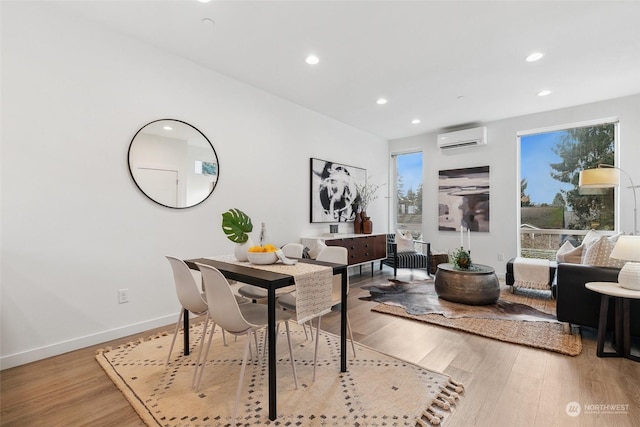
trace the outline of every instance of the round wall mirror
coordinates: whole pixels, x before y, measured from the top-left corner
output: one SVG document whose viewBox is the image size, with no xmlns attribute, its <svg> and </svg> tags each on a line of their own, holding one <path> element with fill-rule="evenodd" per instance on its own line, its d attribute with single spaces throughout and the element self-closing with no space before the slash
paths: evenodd
<svg viewBox="0 0 640 427">
<path fill-rule="evenodd" d="M 200 204 L 210 196 L 218 182 L 219 168 L 217 155 L 212 145 L 205 135 L 196 128 L 185 122 L 171 119 L 163 119 L 149 123 L 141 128 L 134 136 L 129 146 L 128 159 L 130 173 L 137 186 L 148 198 L 161 205 L 172 208 L 187 208 Z"/>
</svg>

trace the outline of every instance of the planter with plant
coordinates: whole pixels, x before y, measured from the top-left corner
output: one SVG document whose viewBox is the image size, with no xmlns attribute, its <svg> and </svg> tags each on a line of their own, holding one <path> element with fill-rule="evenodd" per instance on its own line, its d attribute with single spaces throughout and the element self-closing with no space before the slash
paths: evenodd
<svg viewBox="0 0 640 427">
<path fill-rule="evenodd" d="M 459 247 L 461 248 L 455 250 L 450 256 L 450 262 L 456 270 L 467 270 L 472 269 L 472 262 L 471 258 L 470 253 L 466 251 L 463 247 Z"/>
<path fill-rule="evenodd" d="M 378 198 L 376 192 L 382 185 L 378 184 L 368 183 L 361 184 L 357 182 L 355 185 L 357 192 L 355 203 L 356 221 L 354 221 L 354 232 L 357 234 L 361 233 L 368 234 L 372 234 L 372 222 L 366 211 L 370 204 Z"/>
<path fill-rule="evenodd" d="M 228 239 L 237 244 L 234 250 L 234 255 L 238 261 L 248 261 L 247 253 L 250 247 L 255 246 L 249 234 L 253 229 L 251 218 L 239 209 L 234 208 L 222 214 L 222 229 Z"/>
</svg>

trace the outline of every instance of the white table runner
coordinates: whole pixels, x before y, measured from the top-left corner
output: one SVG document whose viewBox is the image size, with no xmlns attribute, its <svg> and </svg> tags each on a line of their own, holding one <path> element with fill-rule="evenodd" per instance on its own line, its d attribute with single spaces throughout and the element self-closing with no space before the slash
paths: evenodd
<svg viewBox="0 0 640 427">
<path fill-rule="evenodd" d="M 294 286 L 283 288 L 280 291 L 289 289 L 296 292 L 296 322 L 302 323 L 330 312 L 331 308 L 331 299 L 333 283 L 333 268 L 309 263 L 299 262 L 294 265 L 286 265 L 279 262 L 275 264 L 263 265 L 256 265 L 249 262 L 243 262 L 237 261 L 233 255 L 223 255 L 221 256 L 206 257 L 212 260 L 293 276 L 295 282 Z"/>
</svg>

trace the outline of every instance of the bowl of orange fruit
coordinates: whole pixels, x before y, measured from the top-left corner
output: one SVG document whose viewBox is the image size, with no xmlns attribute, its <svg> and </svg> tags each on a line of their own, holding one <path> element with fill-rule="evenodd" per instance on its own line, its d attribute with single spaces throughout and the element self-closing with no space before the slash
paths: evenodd
<svg viewBox="0 0 640 427">
<path fill-rule="evenodd" d="M 264 265 L 273 264 L 277 262 L 278 258 L 276 252 L 278 249 L 277 247 L 271 244 L 267 244 L 262 246 L 253 246 L 248 249 L 247 256 L 248 260 L 253 264 L 260 265 Z"/>
</svg>

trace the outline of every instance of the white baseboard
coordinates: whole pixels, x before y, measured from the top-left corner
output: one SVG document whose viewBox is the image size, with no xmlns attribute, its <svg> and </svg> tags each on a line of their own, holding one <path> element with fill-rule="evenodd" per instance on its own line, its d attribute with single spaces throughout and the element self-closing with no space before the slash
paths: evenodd
<svg viewBox="0 0 640 427">
<path fill-rule="evenodd" d="M 22 352 L 0 357 L 0 370 L 11 368 L 65 353 L 117 339 L 167 325 L 174 325 L 177 319 L 177 313 L 174 315 L 166 316 L 94 334 L 85 336 Z"/>
</svg>

